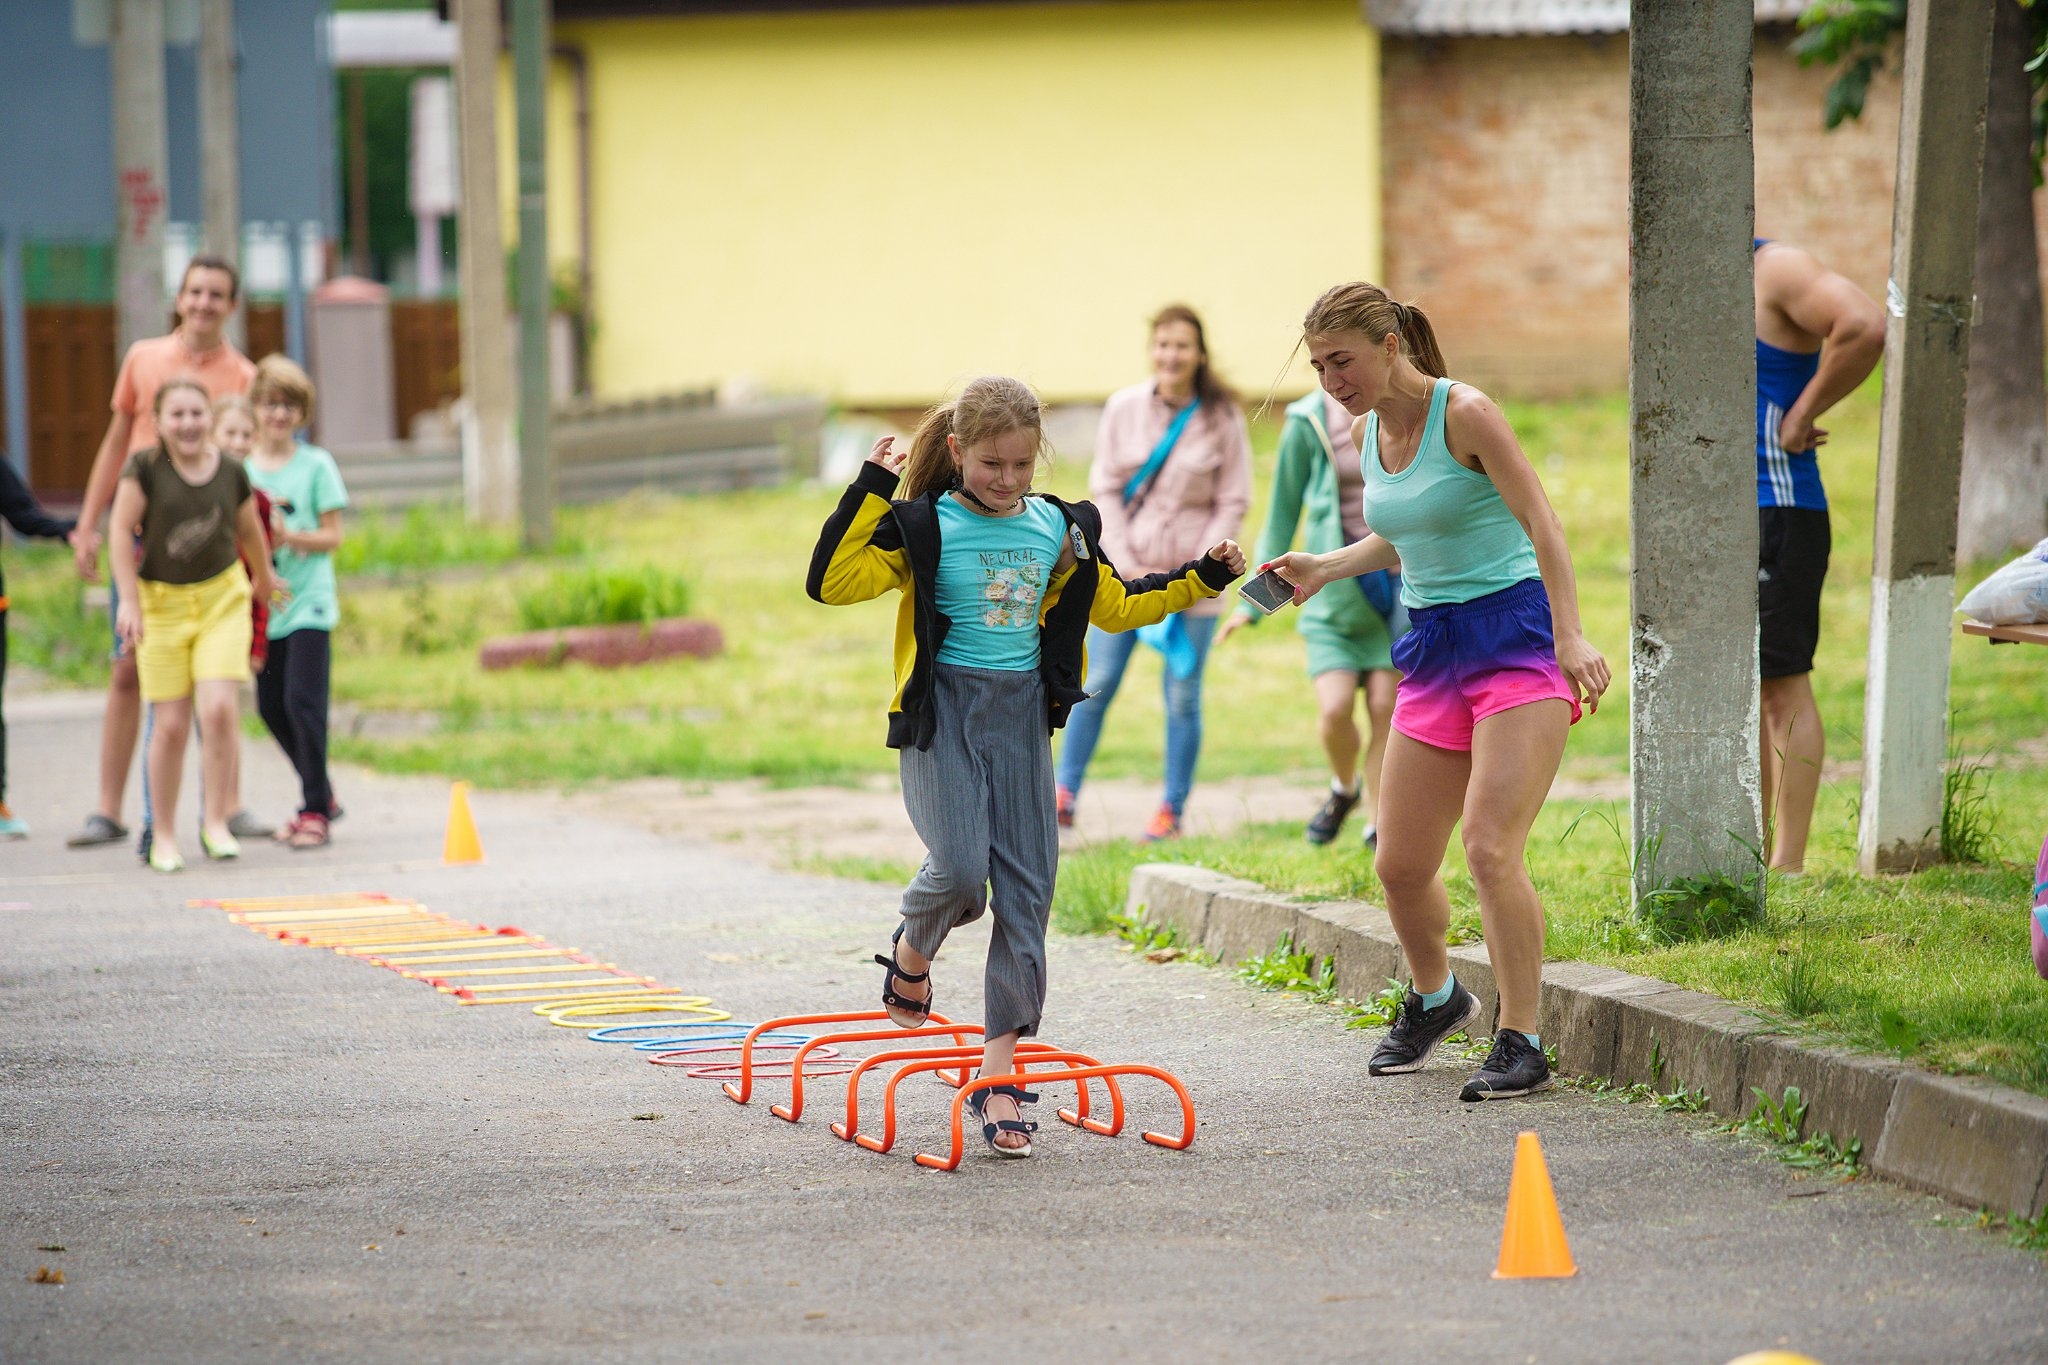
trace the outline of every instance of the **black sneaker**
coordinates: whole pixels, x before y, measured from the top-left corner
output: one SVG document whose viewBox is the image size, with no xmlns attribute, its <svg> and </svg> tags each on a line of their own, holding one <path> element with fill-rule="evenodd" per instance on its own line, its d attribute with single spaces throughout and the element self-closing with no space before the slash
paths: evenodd
<svg viewBox="0 0 2048 1365">
<path fill-rule="evenodd" d="M 1332 788 L 1330 796 L 1306 826 L 1306 839 L 1313 845 L 1326 845 L 1334 840 L 1350 814 L 1361 800 L 1362 786 L 1357 790 L 1347 794 Z"/>
<path fill-rule="evenodd" d="M 1478 1072 L 1462 1088 L 1460 1099 L 1470 1102 L 1522 1096 L 1549 1088 L 1553 1081 L 1544 1051 L 1516 1029 L 1501 1029 L 1497 1033 L 1489 1056 Z"/>
<path fill-rule="evenodd" d="M 1403 1074 L 1420 1070 L 1441 1041 L 1465 1028 L 1481 1014 L 1482 1004 L 1474 994 L 1458 983 L 1449 999 L 1432 1010 L 1423 1007 L 1421 994 L 1408 990 L 1399 1016 L 1371 1056 L 1368 1069 L 1371 1075 Z"/>
</svg>

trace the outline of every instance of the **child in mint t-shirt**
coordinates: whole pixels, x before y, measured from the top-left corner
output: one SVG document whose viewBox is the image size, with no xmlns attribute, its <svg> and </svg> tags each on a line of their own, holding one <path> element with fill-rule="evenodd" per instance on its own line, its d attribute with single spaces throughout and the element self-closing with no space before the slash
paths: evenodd
<svg viewBox="0 0 2048 1365">
<path fill-rule="evenodd" d="M 340 812 L 334 800 L 326 764 L 331 665 L 330 635 L 338 620 L 338 597 L 332 553 L 342 540 L 341 513 L 348 499 L 336 462 L 327 451 L 299 440 L 297 433 L 310 419 L 314 398 L 313 383 L 302 368 L 279 354 L 260 362 L 249 396 L 257 416 L 258 442 L 246 465 L 251 482 L 272 500 L 274 560 L 278 574 L 290 588 L 290 600 L 268 620 L 269 660 L 257 680 L 259 713 L 299 774 L 303 795 L 298 815 L 278 831 L 277 837 L 295 849 L 316 848 L 329 843 L 329 824 Z"/>
</svg>

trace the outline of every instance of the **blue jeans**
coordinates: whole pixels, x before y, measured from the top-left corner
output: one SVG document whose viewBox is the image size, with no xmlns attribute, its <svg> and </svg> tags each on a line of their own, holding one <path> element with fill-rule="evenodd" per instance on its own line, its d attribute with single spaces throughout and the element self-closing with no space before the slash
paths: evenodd
<svg viewBox="0 0 2048 1365">
<path fill-rule="evenodd" d="M 1201 686 L 1208 651 L 1219 617 L 1181 617 L 1195 652 L 1196 666 L 1187 678 L 1176 678 L 1164 668 L 1163 691 L 1166 712 L 1164 804 L 1178 816 L 1183 812 L 1193 781 L 1202 741 Z M 1107 711 L 1120 686 L 1126 666 L 1139 641 L 1136 632 L 1109 633 L 1091 625 L 1087 634 L 1089 669 L 1086 687 L 1094 695 L 1071 710 L 1057 766 L 1058 785 L 1077 794 L 1099 739 Z"/>
</svg>

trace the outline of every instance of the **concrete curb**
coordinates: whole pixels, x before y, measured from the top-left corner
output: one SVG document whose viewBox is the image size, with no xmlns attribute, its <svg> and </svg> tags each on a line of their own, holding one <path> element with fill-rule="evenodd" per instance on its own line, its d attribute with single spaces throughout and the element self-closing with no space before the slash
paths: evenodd
<svg viewBox="0 0 2048 1365">
<path fill-rule="evenodd" d="M 1944 1076 L 1842 1048 L 1785 1035 L 1766 1019 L 1714 997 L 1590 963 L 1546 963 L 1540 998 L 1540 1029 L 1564 1071 L 1704 1092 L 1714 1112 L 1739 1119 L 1755 1107 L 1754 1086 L 1775 1097 L 1794 1084 L 1809 1103 L 1806 1133 L 1829 1132 L 1841 1143 L 1860 1138 L 1867 1170 L 1974 1208 L 2039 1216 L 2048 1204 L 2048 1099 L 1974 1077 Z M 1356 902 L 1307 902 L 1274 894 L 1258 884 L 1191 867 L 1153 863 L 1133 869 L 1126 913 L 1175 928 L 1226 964 L 1271 950 L 1284 934 L 1319 961 L 1333 962 L 1339 993 L 1362 1000 L 1404 974 L 1398 942 L 1385 912 Z M 1495 981 L 1482 944 L 1451 949 L 1458 978 L 1485 1003 L 1480 1023 L 1490 1032 L 1499 1007 Z"/>
</svg>

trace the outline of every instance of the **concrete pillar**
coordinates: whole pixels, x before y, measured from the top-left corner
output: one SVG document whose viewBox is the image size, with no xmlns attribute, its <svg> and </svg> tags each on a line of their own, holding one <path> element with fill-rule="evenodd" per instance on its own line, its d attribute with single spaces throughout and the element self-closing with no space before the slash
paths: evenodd
<svg viewBox="0 0 2048 1365">
<path fill-rule="evenodd" d="M 1677 876 L 1719 873 L 1744 880 L 1756 874 L 1761 821 L 1758 734 L 1757 539 L 1754 463 L 1753 180 L 1749 75 L 1755 14 L 1749 0 L 1705 0 L 1691 5 L 1638 5 L 1632 10 L 1629 47 L 1631 127 L 1630 227 L 1631 433 L 1631 741 L 1632 834 L 1638 895 Z"/>
<path fill-rule="evenodd" d="M 117 223 L 116 265 L 117 345 L 122 355 L 134 341 L 165 333 L 167 320 L 163 257 L 163 228 L 168 206 L 163 0 L 111 0 L 110 37 Z"/>
<path fill-rule="evenodd" d="M 1939 857 L 1958 504 L 1969 343 L 1974 310 L 1975 213 L 1955 210 L 1979 201 L 1993 23 L 1993 0 L 1949 0 L 1908 6 L 1880 447 L 1864 740 L 1864 772 L 1858 843 L 1864 873 L 1907 870 Z"/>
<path fill-rule="evenodd" d="M 497 0 L 453 0 L 450 11 L 459 28 L 456 76 L 461 209 L 458 215 L 461 358 L 466 409 L 462 433 L 465 502 L 470 518 L 495 525 L 511 525 L 519 516 L 519 470 L 512 426 L 514 397 L 506 302 L 505 252 L 500 220 L 495 108 L 500 26 Z"/>
<path fill-rule="evenodd" d="M 545 113 L 547 69 L 549 54 L 549 0 L 513 0 L 515 83 L 517 116 L 520 322 L 519 409 L 520 500 L 523 540 L 528 549 L 543 548 L 552 542 L 555 488 L 550 429 L 551 407 L 549 324 L 552 297 L 546 229 Z"/>
<path fill-rule="evenodd" d="M 203 0 L 199 74 L 200 132 L 204 209 L 202 251 L 223 257 L 240 268 L 241 212 L 235 0 Z M 240 349 L 246 349 L 246 299 L 243 307 L 235 309 L 226 326 L 227 338 Z"/>
</svg>

